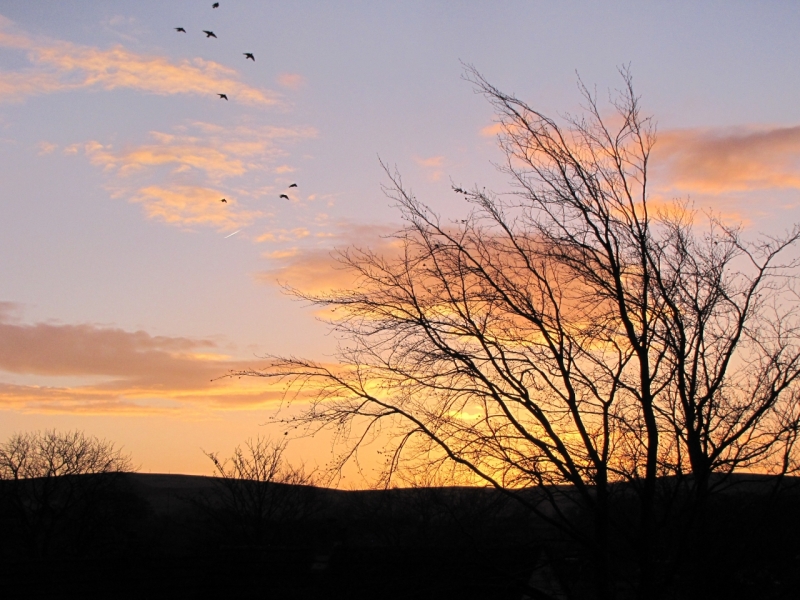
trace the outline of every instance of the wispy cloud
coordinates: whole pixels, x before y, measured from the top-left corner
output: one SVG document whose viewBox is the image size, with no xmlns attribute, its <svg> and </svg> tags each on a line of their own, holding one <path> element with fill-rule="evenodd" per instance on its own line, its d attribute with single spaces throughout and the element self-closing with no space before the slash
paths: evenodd
<svg viewBox="0 0 800 600">
<path fill-rule="evenodd" d="M 246 361 L 234 360 L 223 354 L 214 340 L 179 337 L 154 336 L 142 331 L 133 332 L 94 325 L 22 324 L 10 318 L 9 310 L 0 310 L 0 408 L 31 411 L 90 412 L 98 413 L 119 412 L 147 413 L 169 411 L 191 412 L 252 407 L 278 401 L 282 391 L 262 380 L 216 379 L 232 370 L 263 367 L 267 361 L 259 360 Z M 58 384 L 65 376 L 84 381 L 74 385 Z M 36 385 L 13 381 L 20 376 L 36 380 Z"/>
<path fill-rule="evenodd" d="M 23 307 L 20 303 L 5 301 L 0 301 L 0 323 L 15 323 L 19 322 Z"/>
<path fill-rule="evenodd" d="M 314 128 L 266 125 L 261 120 L 266 113 L 239 115 L 238 126 L 193 122 L 166 130 L 149 132 L 146 139 L 123 143 L 95 139 L 78 143 L 65 143 L 60 150 L 66 156 L 83 154 L 106 174 L 106 187 L 115 198 L 123 198 L 141 205 L 146 216 L 180 227 L 213 227 L 228 232 L 271 214 L 262 198 L 276 199 L 285 182 L 277 179 L 297 169 L 290 163 L 288 148 L 294 143 L 316 137 Z M 29 96 L 74 90 L 89 91 L 128 89 L 144 93 L 167 95 L 186 94 L 206 96 L 218 102 L 217 93 L 225 92 L 231 100 L 255 106 L 269 106 L 279 102 L 280 95 L 272 90 L 243 83 L 237 70 L 204 59 L 176 60 L 160 55 L 135 52 L 122 45 L 102 48 L 29 34 L 0 15 L 0 49 L 16 51 L 27 57 L 28 65 L 14 70 L 0 71 L 0 101 L 21 100 Z M 135 32 L 136 23 L 129 19 L 113 17 L 103 24 L 108 27 L 123 27 L 128 33 Z M 303 76 L 286 72 L 278 79 L 281 86 L 292 88 L 303 85 Z M 56 151 L 55 144 L 43 141 L 37 148 L 41 155 Z"/>
<path fill-rule="evenodd" d="M 174 186 L 167 188 L 156 186 L 149 186 L 138 190 L 132 200 L 142 204 L 148 217 L 158 219 L 168 223 L 187 227 L 196 226 L 212 226 L 224 231 L 231 230 L 249 225 L 257 218 L 263 215 L 262 211 L 248 210 L 241 207 L 234 197 L 222 190 L 201 187 L 183 186 Z"/>
<path fill-rule="evenodd" d="M 37 144 L 38 152 L 39 155 L 45 155 L 53 153 L 57 148 L 57 144 L 45 141 L 43 141 Z"/>
<path fill-rule="evenodd" d="M 295 141 L 314 137 L 317 131 L 308 127 L 222 127 L 208 123 L 197 122 L 176 128 L 169 132 L 150 132 L 148 142 L 129 145 L 119 148 L 93 140 L 79 146 L 91 163 L 103 169 L 110 177 L 109 187 L 115 196 L 127 198 L 142 205 L 148 217 L 183 227 L 209 226 L 230 231 L 247 225 L 265 214 L 263 210 L 248 208 L 245 199 L 256 199 L 275 189 L 252 184 L 256 174 L 275 173 L 274 163 L 286 155 L 285 145 Z"/>
<path fill-rule="evenodd" d="M 390 254 L 399 246 L 399 241 L 389 236 L 397 229 L 388 225 L 377 225 L 346 223 L 340 223 L 322 235 L 315 236 L 316 244 L 303 246 L 298 245 L 264 253 L 264 258 L 269 261 L 270 267 L 256 276 L 259 280 L 269 284 L 287 285 L 311 293 L 335 289 L 349 288 L 353 285 L 355 277 L 352 271 L 346 270 L 337 259 L 337 249 L 345 249 L 351 247 L 368 248 L 379 253 Z M 261 241 L 284 241 L 271 235 Z"/>
<path fill-rule="evenodd" d="M 434 156 L 429 158 L 414 157 L 414 161 L 421 167 L 427 171 L 428 178 L 433 181 L 438 181 L 441 177 L 443 173 L 441 169 L 445 161 L 445 156 Z"/>
<path fill-rule="evenodd" d="M 105 31 L 110 33 L 128 42 L 135 41 L 144 31 L 134 16 L 114 15 L 103 20 L 101 24 Z"/>
<path fill-rule="evenodd" d="M 290 73 L 283 73 L 278 76 L 277 81 L 279 85 L 293 90 L 297 90 L 304 86 L 306 82 L 305 78 L 302 75 Z"/>
<path fill-rule="evenodd" d="M 154 132 L 150 135 L 155 138 L 157 143 L 143 145 L 116 152 L 110 147 L 106 147 L 98 142 L 93 142 L 86 145 L 86 153 L 92 163 L 109 170 L 114 169 L 119 174 L 124 176 L 149 167 L 174 166 L 174 172 L 181 172 L 193 169 L 203 170 L 207 174 L 219 179 L 243 174 L 246 170 L 241 158 L 205 144 L 201 144 L 195 139 L 178 139 L 174 136 Z"/>
<path fill-rule="evenodd" d="M 217 183 L 225 178 L 240 176 L 250 171 L 266 169 L 276 159 L 287 154 L 279 144 L 295 140 L 312 138 L 317 134 L 313 128 L 264 127 L 241 127 L 225 128 L 204 122 L 197 122 L 187 126 L 181 126 L 169 133 L 154 131 L 149 134 L 150 142 L 128 146 L 119 149 L 93 141 L 87 143 L 84 148 L 92 163 L 123 176 L 130 175 L 150 168 L 161 167 L 170 167 L 173 173 L 182 173 L 195 170 Z"/>
<path fill-rule="evenodd" d="M 112 90 L 124 88 L 160 95 L 192 94 L 216 99 L 216 93 L 225 92 L 232 101 L 257 106 L 266 106 L 279 104 L 279 95 L 271 90 L 249 86 L 240 80 L 237 71 L 218 63 L 197 58 L 189 60 L 172 61 L 163 56 L 145 55 L 130 51 L 119 45 L 104 49 L 40 37 L 31 36 L 15 27 L 11 21 L 0 15 L 0 47 L 22 51 L 27 54 L 31 66 L 21 70 L 0 72 L 0 98 L 7 101 L 20 100 L 28 96 L 83 89 Z"/>
<path fill-rule="evenodd" d="M 480 129 L 480 134 L 485 137 L 495 137 L 503 133 L 504 129 L 503 125 L 498 122 L 484 127 Z"/>
<path fill-rule="evenodd" d="M 273 229 L 256 237 L 254 242 L 259 243 L 268 242 L 272 243 L 295 242 L 310 235 L 310 231 L 305 227 L 299 227 L 291 230 L 283 229 Z M 288 252 L 283 250 L 265 253 L 265 256 L 269 257 L 281 252 Z M 288 254 L 294 254 L 294 250 L 290 250 Z"/>
<path fill-rule="evenodd" d="M 415 157 L 415 162 L 419 165 L 426 168 L 437 168 L 442 166 L 444 162 L 444 156 L 432 156 L 434 157 L 425 158 Z"/>
</svg>

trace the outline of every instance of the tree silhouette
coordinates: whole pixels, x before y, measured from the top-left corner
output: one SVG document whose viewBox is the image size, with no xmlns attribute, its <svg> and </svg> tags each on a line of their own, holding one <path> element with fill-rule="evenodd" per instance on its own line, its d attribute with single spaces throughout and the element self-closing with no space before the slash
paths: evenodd
<svg viewBox="0 0 800 600">
<path fill-rule="evenodd" d="M 295 391 L 312 392 L 310 408 L 288 421 L 313 429 L 333 429 L 344 446 L 339 465 L 354 458 L 366 442 L 380 437 L 388 446 L 383 482 L 387 484 L 398 469 L 447 472 L 456 481 L 481 482 L 503 490 L 580 543 L 594 566 L 595 596 L 608 599 L 627 586 L 640 598 L 658 598 L 673 560 L 687 541 L 665 550 L 661 491 L 680 499 L 688 524 L 702 522 L 705 499 L 725 474 L 752 468 L 780 475 L 797 469 L 795 442 L 798 426 L 797 380 L 800 370 L 796 243 L 800 235 L 798 226 L 782 236 L 747 240 L 743 231 L 678 201 L 658 205 L 649 197 L 649 162 L 657 131 L 649 117 L 643 117 L 629 71 L 622 69 L 623 87 L 612 99 L 613 116 L 604 117 L 595 95 L 581 84 L 585 114 L 553 119 L 492 85 L 470 67 L 465 76 L 495 107 L 511 194 L 497 195 L 480 188 L 454 188 L 471 207 L 467 219 L 445 220 L 411 194 L 397 173 L 385 168 L 390 184 L 387 190 L 407 224 L 395 236 L 399 249 L 395 255 L 380 255 L 367 248 L 348 248 L 338 253 L 339 262 L 358 277 L 357 288 L 313 295 L 290 289 L 295 296 L 338 311 L 329 324 L 342 341 L 335 366 L 293 357 L 272 357 L 266 369 L 234 373 L 286 380 Z M 622 569 L 621 558 L 637 565 Z"/>
<path fill-rule="evenodd" d="M 259 437 L 254 440 L 248 439 L 243 446 L 237 446 L 230 458 L 221 460 L 217 453 L 205 452 L 206 456 L 213 462 L 217 479 L 217 493 L 202 502 L 201 507 L 225 533 L 226 537 L 249 545 L 260 546 L 273 542 L 282 524 L 296 522 L 306 518 L 313 512 L 315 506 L 314 479 L 314 472 L 307 472 L 303 466 L 294 467 L 285 460 L 286 441 L 274 442 L 267 438 Z"/>
<path fill-rule="evenodd" d="M 51 554 L 56 543 L 60 552 L 68 552 L 77 547 L 82 537 L 88 537 L 111 501 L 110 494 L 116 490 L 119 475 L 133 470 L 131 459 L 112 443 L 77 431 L 61 432 L 48 430 L 40 432 L 14 434 L 0 446 L 0 501 L 11 538 L 21 540 L 28 555 L 42 557 Z"/>
</svg>

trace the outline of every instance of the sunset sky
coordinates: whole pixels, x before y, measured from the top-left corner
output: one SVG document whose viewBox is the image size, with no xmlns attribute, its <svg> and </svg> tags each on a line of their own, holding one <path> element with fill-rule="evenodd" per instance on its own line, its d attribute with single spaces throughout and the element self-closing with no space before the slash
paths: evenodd
<svg viewBox="0 0 800 600">
<path fill-rule="evenodd" d="M 282 293 L 281 282 L 311 290 L 347 282 L 331 265 L 330 250 L 355 243 L 380 249 L 400 221 L 380 187 L 388 182 L 380 161 L 397 168 L 419 199 L 453 220 L 467 211 L 450 185 L 509 190 L 492 163 L 500 161 L 490 105 L 463 79 L 464 64 L 474 65 L 490 82 L 548 114 L 580 112 L 576 73 L 603 98 L 621 81 L 616 68 L 629 63 L 644 107 L 658 122 L 659 137 L 653 157 L 654 199 L 685 198 L 755 232 L 780 232 L 800 218 L 800 6 L 795 2 L 256 2 L 221 0 L 217 10 L 207 1 L 22 1 L 0 0 L 0 179 L 0 440 L 20 430 L 79 428 L 123 445 L 144 472 L 211 473 L 201 448 L 226 454 L 248 437 L 284 434 L 267 423 L 281 395 L 259 380 L 212 380 L 232 369 L 260 366 L 264 354 L 289 354 L 327 360 L 336 343 L 312 309 Z M 331 450 L 323 440 L 292 440 L 293 456 L 321 466 Z"/>
</svg>

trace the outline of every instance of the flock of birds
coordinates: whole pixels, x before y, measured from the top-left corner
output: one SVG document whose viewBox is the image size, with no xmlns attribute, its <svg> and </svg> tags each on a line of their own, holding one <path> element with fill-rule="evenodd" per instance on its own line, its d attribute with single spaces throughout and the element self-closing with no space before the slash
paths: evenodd
<svg viewBox="0 0 800 600">
<path fill-rule="evenodd" d="M 243 53 L 245 60 L 251 60 L 255 63 L 255 58 L 254 53 L 248 52 Z M 216 34 L 210 30 L 202 30 L 202 32 L 206 34 L 206 38 L 217 38 Z M 174 27 L 175 31 L 179 33 L 186 33 L 185 27 Z M 217 95 L 222 99 L 228 101 L 229 99 L 226 93 L 218 93 Z M 220 2 L 214 2 L 212 5 L 212 9 L 216 9 L 220 7 Z M 288 195 L 284 193 L 279 196 L 279 198 L 288 200 L 290 199 Z M 292 183 L 288 188 L 296 188 L 298 187 L 296 183 Z M 223 203 L 227 203 L 226 199 L 222 197 L 221 202 Z"/>
</svg>

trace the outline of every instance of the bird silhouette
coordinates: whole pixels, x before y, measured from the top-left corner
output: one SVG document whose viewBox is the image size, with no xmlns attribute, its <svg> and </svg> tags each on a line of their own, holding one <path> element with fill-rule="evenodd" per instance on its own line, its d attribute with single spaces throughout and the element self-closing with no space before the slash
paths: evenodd
<svg viewBox="0 0 800 600">
<path fill-rule="evenodd" d="M 228 98 L 226 94 L 216 94 L 222 99 L 226 99 L 224 100 L 228 101 Z"/>
<path fill-rule="evenodd" d="M 223 199 L 221 199 L 222 204 L 223 203 L 227 203 L 227 201 L 224 197 Z"/>
<path fill-rule="evenodd" d="M 219 2 L 216 2 L 212 4 L 212 8 L 215 9 L 219 7 Z"/>
<path fill-rule="evenodd" d="M 252 53 L 243 53 L 246 58 L 246 59 L 250 59 L 254 61 L 255 61 L 254 54 Z"/>
<path fill-rule="evenodd" d="M 205 33 L 207 37 L 208 38 L 212 37 L 217 38 L 213 31 L 203 30 L 203 33 Z"/>
<path fill-rule="evenodd" d="M 293 183 L 287 187 L 291 188 L 296 188 L 299 186 L 295 183 Z"/>
<path fill-rule="evenodd" d="M 177 27 L 175 28 L 174 28 L 176 32 L 181 32 L 186 33 L 186 30 L 182 27 Z"/>
<path fill-rule="evenodd" d="M 281 199 L 285 199 L 289 200 L 289 196 L 285 194 L 281 194 L 280 197 Z"/>
</svg>

